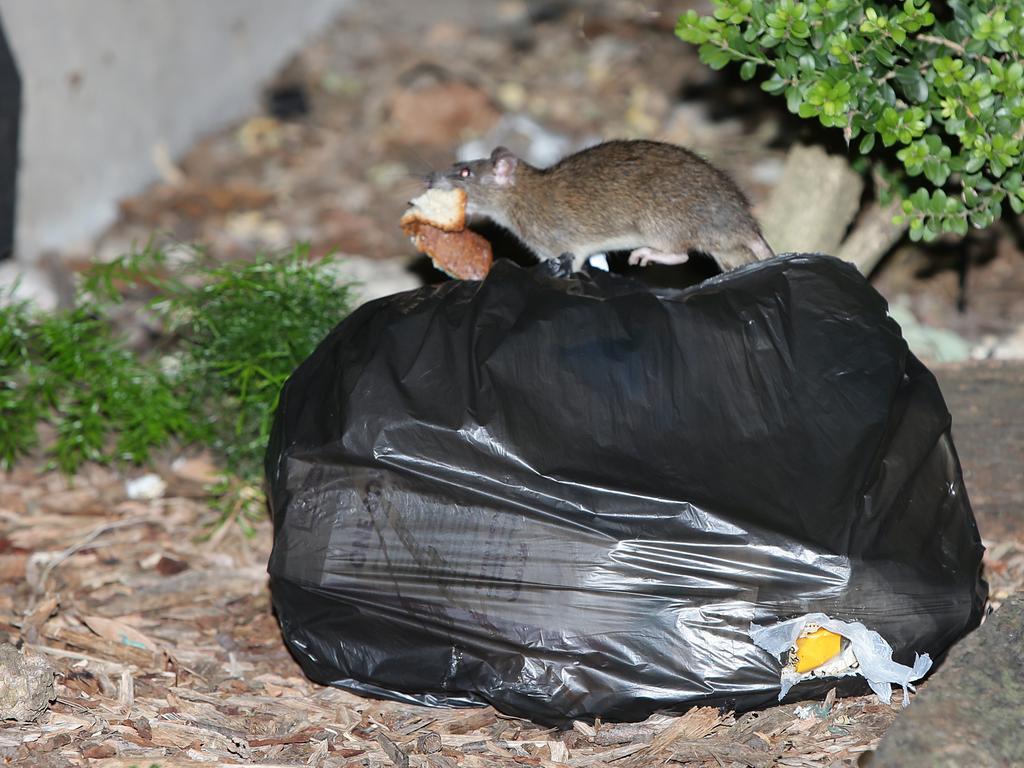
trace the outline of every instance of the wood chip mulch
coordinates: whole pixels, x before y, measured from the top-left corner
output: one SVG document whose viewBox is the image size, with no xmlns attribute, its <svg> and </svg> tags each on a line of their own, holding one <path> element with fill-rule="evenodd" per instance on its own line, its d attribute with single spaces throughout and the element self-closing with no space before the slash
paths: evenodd
<svg viewBox="0 0 1024 768">
<path fill-rule="evenodd" d="M 213 471 L 200 456 L 173 469 L 169 462 L 131 473 L 158 472 L 168 485 L 160 499 L 128 499 L 124 473 L 91 466 L 70 480 L 30 462 L 0 476 L 0 639 L 45 657 L 56 670 L 56 699 L 39 722 L 0 724 L 0 764 L 41 766 L 235 764 L 338 766 L 560 766 L 633 768 L 677 764 L 689 766 L 802 766 L 855 765 L 859 756 L 872 748 L 899 712 L 899 695 L 889 707 L 870 696 L 783 706 L 741 715 L 698 707 L 681 716 L 656 715 L 639 724 L 576 723 L 571 729 L 553 730 L 504 716 L 490 708 L 462 710 L 431 709 L 364 698 L 309 682 L 286 650 L 271 609 L 265 565 L 271 546 L 270 520 L 259 521 L 252 539 L 231 522 L 203 541 L 200 537 L 217 516 L 199 482 Z M 989 562 L 1000 592 L 1024 581 L 1024 542 L 999 542 L 996 559 Z"/>
</svg>

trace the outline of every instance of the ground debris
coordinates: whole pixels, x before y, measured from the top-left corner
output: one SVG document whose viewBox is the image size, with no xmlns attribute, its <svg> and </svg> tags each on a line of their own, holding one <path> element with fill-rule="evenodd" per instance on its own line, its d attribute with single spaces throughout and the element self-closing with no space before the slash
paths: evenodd
<svg viewBox="0 0 1024 768">
<path fill-rule="evenodd" d="M 0 747 L 33 764 L 83 764 L 86 759 L 104 759 L 104 765 L 183 765 L 192 760 L 226 765 L 241 762 L 276 765 L 419 766 L 563 766 L 632 768 L 677 764 L 689 766 L 854 765 L 861 753 L 872 750 L 902 708 L 878 704 L 873 695 L 811 702 L 804 719 L 793 704 L 738 715 L 700 706 L 678 715 L 657 714 L 640 723 L 578 722 L 560 731 L 505 716 L 490 709 L 433 709 L 365 698 L 309 682 L 285 648 L 272 613 L 265 567 L 273 536 L 270 520 L 260 521 L 251 540 L 232 527 L 214 543 L 200 535 L 217 513 L 192 487 L 181 495 L 129 502 L 123 480 L 113 471 L 88 466 L 70 480 L 41 469 L 28 460 L 0 476 L 5 505 L 19 513 L 0 512 L 3 528 L 0 540 L 17 543 L 36 578 L 26 580 L 15 570 L 0 573 L 0 633 L 48 662 L 56 672 L 55 700 L 42 720 L 4 728 Z M 1018 584 L 1024 574 L 1019 540 L 991 541 L 985 567 L 998 595 Z M 88 515 L 70 507 L 59 513 L 37 502 L 47 491 L 75 490 Z M 154 459 L 153 472 L 172 464 Z"/>
<path fill-rule="evenodd" d="M 23 653 L 10 644 L 1 644 L 0 649 L 0 721 L 34 721 L 42 717 L 55 697 L 53 668 L 43 656 L 33 653 Z"/>
</svg>

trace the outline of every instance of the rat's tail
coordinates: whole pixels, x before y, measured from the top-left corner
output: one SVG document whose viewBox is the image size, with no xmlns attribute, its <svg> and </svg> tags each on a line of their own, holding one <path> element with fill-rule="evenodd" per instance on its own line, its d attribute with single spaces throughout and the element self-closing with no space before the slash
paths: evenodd
<svg viewBox="0 0 1024 768">
<path fill-rule="evenodd" d="M 747 247 L 758 261 L 774 258 L 775 254 L 763 236 L 759 235 L 747 243 Z"/>
</svg>

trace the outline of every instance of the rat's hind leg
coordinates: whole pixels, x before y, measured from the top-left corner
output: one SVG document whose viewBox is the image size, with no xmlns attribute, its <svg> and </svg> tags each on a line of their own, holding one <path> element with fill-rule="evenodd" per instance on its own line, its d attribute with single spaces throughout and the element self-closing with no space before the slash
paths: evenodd
<svg viewBox="0 0 1024 768">
<path fill-rule="evenodd" d="M 709 251 L 723 271 L 730 271 L 746 264 L 773 258 L 775 254 L 764 239 L 759 235 L 754 238 L 743 242 L 736 242 L 726 243 L 722 247 Z"/>
<path fill-rule="evenodd" d="M 685 251 L 682 253 L 666 253 L 646 246 L 635 249 L 631 252 L 628 260 L 630 265 L 635 265 L 646 266 L 651 263 L 657 263 L 671 265 L 677 265 L 685 263 L 689 260 L 689 256 Z"/>
</svg>

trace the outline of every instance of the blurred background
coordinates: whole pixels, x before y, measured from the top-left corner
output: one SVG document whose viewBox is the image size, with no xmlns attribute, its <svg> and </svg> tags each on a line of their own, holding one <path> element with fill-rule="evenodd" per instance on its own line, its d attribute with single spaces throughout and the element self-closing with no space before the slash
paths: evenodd
<svg viewBox="0 0 1024 768">
<path fill-rule="evenodd" d="M 5 45 L 0 44 L 0 253 L 0 282 L 47 308 L 71 301 L 75 274 L 92 260 L 109 260 L 152 237 L 168 244 L 200 243 L 221 260 L 237 259 L 307 240 L 314 258 L 337 251 L 367 298 L 443 279 L 401 234 L 397 219 L 428 171 L 505 144 L 540 166 L 598 140 L 615 137 L 655 138 L 689 146 L 733 175 L 752 201 L 775 251 L 824 251 L 854 260 L 889 300 L 915 351 L 930 362 L 1024 358 L 1024 275 L 1019 224 L 1005 219 L 985 231 L 914 244 L 873 207 L 871 182 L 852 170 L 841 133 L 788 114 L 784 102 L 739 79 L 735 66 L 713 72 L 673 32 L 678 15 L 700 2 L 528 0 L 404 2 L 400 0 L 233 0 L 160 0 L 0 0 Z M 683 268 L 649 269 L 644 278 L 685 285 L 715 272 L 710 262 L 697 259 Z M 530 258 L 492 230 L 499 255 Z"/>
</svg>

